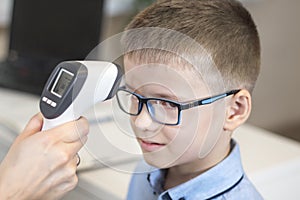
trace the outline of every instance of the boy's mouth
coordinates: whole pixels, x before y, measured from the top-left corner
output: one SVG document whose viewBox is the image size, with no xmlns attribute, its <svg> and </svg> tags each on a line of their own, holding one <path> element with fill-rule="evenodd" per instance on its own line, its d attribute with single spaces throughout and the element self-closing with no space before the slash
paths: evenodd
<svg viewBox="0 0 300 200">
<path fill-rule="evenodd" d="M 156 151 L 165 146 L 166 145 L 162 143 L 158 143 L 153 141 L 149 141 L 138 138 L 138 141 L 142 149 L 147 152 L 151 152 Z"/>
</svg>

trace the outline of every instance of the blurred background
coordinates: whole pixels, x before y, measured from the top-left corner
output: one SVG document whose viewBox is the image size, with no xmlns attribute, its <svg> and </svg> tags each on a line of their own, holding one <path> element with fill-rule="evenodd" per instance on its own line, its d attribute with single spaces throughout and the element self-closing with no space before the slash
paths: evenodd
<svg viewBox="0 0 300 200">
<path fill-rule="evenodd" d="M 26 1 L 16 0 L 13 7 L 13 0 L 0 0 L 0 60 L 18 62 L 14 70 L 19 71 L 23 76 L 24 82 L 18 77 L 17 86 L 9 85 L 11 87 L 37 94 L 39 94 L 44 82 L 55 65 L 61 60 L 74 59 L 82 59 L 101 41 L 123 30 L 124 27 L 137 12 L 150 4 L 153 0 L 110 0 L 105 2 L 97 0 L 87 0 L 82 7 L 80 1 L 63 0 L 65 1 L 55 0 L 41 3 L 37 0 L 30 0 Z M 296 0 L 246 0 L 242 1 L 253 17 L 257 25 L 261 40 L 262 52 L 262 60 L 261 73 L 253 97 L 253 110 L 249 123 L 294 139 L 300 141 L 300 94 L 299 90 L 300 84 L 300 37 L 299 15 L 300 1 Z M 82 13 L 91 13 L 83 20 Z M 1 84 L 6 81 L 3 75 L 0 79 Z M 27 74 L 33 74 L 31 77 L 26 77 Z M 29 73 L 30 69 L 30 64 L 33 72 Z M 4 74 L 5 68 L 0 72 Z"/>
<path fill-rule="evenodd" d="M 300 141 L 300 108 L 298 104 L 300 101 L 300 96 L 299 92 L 300 86 L 300 41 L 299 37 L 300 31 L 300 26 L 298 20 L 300 16 L 298 10 L 300 7 L 300 1 L 296 0 L 288 0 L 284 1 L 278 0 L 258 0 L 254 1 L 248 1 L 244 3 L 252 15 L 257 25 L 261 40 L 262 52 L 262 59 L 261 72 L 254 94 L 254 108 L 249 122 L 258 126 Z"/>
</svg>

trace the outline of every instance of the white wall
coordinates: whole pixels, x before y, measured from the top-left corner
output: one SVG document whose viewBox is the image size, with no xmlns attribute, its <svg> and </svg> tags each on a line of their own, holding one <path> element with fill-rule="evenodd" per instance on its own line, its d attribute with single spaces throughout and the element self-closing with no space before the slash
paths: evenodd
<svg viewBox="0 0 300 200">
<path fill-rule="evenodd" d="M 13 0 L 0 0 L 0 27 L 2 27 L 8 25 L 10 20 L 11 12 L 11 8 Z"/>
<path fill-rule="evenodd" d="M 250 122 L 256 125 L 275 131 L 282 131 L 287 130 L 289 126 L 298 126 L 300 129 L 300 21 L 299 23 L 300 15 L 299 9 L 300 7 L 300 0 L 265 0 L 252 3 L 248 2 L 246 6 L 252 14 L 256 22 L 261 39 L 262 53 L 262 66 L 261 73 L 254 94 L 254 107 Z"/>
</svg>

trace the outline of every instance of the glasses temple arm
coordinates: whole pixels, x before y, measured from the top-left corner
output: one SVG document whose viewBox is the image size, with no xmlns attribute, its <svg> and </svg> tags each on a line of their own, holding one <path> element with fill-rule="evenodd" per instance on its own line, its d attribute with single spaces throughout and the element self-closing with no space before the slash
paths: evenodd
<svg viewBox="0 0 300 200">
<path fill-rule="evenodd" d="M 181 105 L 181 108 L 182 110 L 187 109 L 201 105 L 205 105 L 210 104 L 216 101 L 226 97 L 230 95 L 233 95 L 239 92 L 241 90 L 232 90 L 226 93 L 210 97 L 210 98 L 205 99 L 197 101 L 191 102 Z"/>
</svg>

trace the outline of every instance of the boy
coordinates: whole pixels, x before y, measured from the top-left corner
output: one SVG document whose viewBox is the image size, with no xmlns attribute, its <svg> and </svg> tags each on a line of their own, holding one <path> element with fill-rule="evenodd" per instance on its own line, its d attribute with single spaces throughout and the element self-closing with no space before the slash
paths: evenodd
<svg viewBox="0 0 300 200">
<path fill-rule="evenodd" d="M 137 167 L 137 173 L 133 175 L 128 193 L 128 199 L 258 199 L 262 199 L 243 171 L 241 164 L 238 145 L 231 137 L 233 131 L 248 119 L 251 109 L 251 93 L 259 73 L 260 59 L 260 47 L 258 33 L 250 15 L 240 3 L 234 0 L 162 0 L 156 2 L 136 16 L 128 26 L 127 30 L 122 39 L 125 51 L 124 61 L 125 73 L 125 85 L 118 90 L 117 97 L 120 108 L 129 115 L 132 128 L 141 147 L 145 161 L 156 168 L 154 170 L 144 163 Z"/>
</svg>

